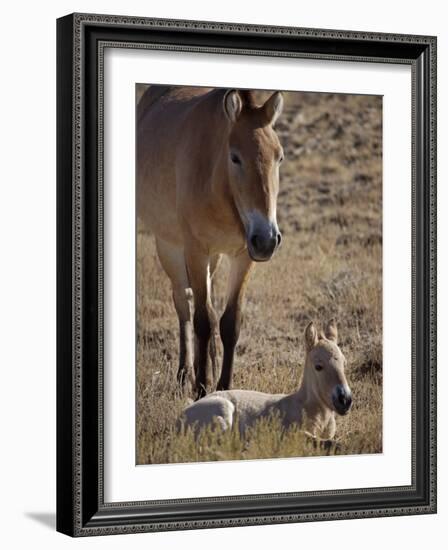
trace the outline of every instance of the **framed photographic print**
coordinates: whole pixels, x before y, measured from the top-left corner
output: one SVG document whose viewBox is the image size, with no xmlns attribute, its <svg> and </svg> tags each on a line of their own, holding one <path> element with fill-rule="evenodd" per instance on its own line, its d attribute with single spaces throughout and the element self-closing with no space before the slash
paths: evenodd
<svg viewBox="0 0 448 550">
<path fill-rule="evenodd" d="M 436 512 L 436 37 L 430 37 L 83 14 L 73 14 L 57 20 L 58 146 L 58 359 L 57 530 L 77 536 L 432 513 Z"/>
</svg>

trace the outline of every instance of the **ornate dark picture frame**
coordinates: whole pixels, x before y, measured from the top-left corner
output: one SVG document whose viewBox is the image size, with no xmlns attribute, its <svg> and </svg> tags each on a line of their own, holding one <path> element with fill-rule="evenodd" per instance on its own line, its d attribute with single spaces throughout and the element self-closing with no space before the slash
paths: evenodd
<svg viewBox="0 0 448 550">
<path fill-rule="evenodd" d="M 75 13 L 57 21 L 57 291 L 58 295 L 57 406 L 57 530 L 72 536 L 79 536 L 291 522 L 434 513 L 436 509 L 436 37 L 280 27 L 267 27 L 223 23 L 165 20 Z M 412 218 L 412 311 L 412 466 L 412 485 L 365 489 L 255 495 L 158 501 L 132 502 L 109 503 L 104 501 L 103 480 L 103 181 L 103 52 L 109 46 L 124 48 L 148 48 L 177 51 L 225 53 L 404 64 L 412 66 Z"/>
</svg>

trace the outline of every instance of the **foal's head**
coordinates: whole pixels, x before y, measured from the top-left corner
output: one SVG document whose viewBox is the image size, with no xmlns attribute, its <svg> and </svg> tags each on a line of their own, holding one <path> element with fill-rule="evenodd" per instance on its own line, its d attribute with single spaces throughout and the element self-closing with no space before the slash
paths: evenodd
<svg viewBox="0 0 448 550">
<path fill-rule="evenodd" d="M 265 261 L 270 259 L 281 241 L 281 235 L 277 226 L 276 213 L 277 198 L 279 186 L 279 166 L 283 158 L 283 150 L 273 126 L 282 110 L 283 100 L 281 93 L 276 91 L 263 105 L 257 105 L 254 100 L 253 93 L 249 91 L 230 90 L 224 95 L 223 105 L 224 111 L 230 123 L 230 130 L 226 154 L 231 191 L 242 222 L 244 227 L 248 251 L 253 261 Z"/>
<path fill-rule="evenodd" d="M 319 334 L 311 321 L 305 331 L 305 339 L 307 352 L 305 364 L 304 380 L 311 395 L 339 414 L 344 416 L 349 410 L 352 403 L 352 395 L 346 379 L 344 371 L 346 360 L 337 344 L 338 333 L 335 321 L 331 320 L 327 325 L 323 334 Z"/>
</svg>

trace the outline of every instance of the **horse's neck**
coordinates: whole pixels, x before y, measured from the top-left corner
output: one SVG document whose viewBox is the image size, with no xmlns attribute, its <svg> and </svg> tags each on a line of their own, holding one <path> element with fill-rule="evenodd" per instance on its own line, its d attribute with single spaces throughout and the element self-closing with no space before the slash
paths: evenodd
<svg viewBox="0 0 448 550">
<path fill-rule="evenodd" d="M 218 94 L 210 98 L 213 114 L 214 128 L 216 128 L 211 144 L 212 150 L 209 157 L 211 164 L 213 175 L 210 181 L 213 193 L 225 200 L 230 194 L 227 151 L 227 146 L 230 130 L 229 122 L 222 108 L 222 97 Z"/>
<path fill-rule="evenodd" d="M 332 412 L 315 391 L 313 391 L 311 384 L 308 384 L 305 376 L 304 376 L 300 387 L 297 393 L 297 398 L 308 420 L 312 422 L 319 420 L 326 423 L 332 414 Z"/>
<path fill-rule="evenodd" d="M 311 394 L 307 385 L 302 383 L 298 391 L 284 396 L 274 403 L 269 406 L 269 411 L 276 410 L 279 412 L 285 427 L 287 428 L 292 425 L 297 424 L 302 428 L 313 433 L 323 432 L 334 413 L 321 401 Z"/>
<path fill-rule="evenodd" d="M 210 177 L 207 182 L 209 186 L 208 193 L 210 201 L 209 208 L 213 210 L 215 207 L 214 218 L 217 222 L 222 219 L 234 224 L 234 219 L 237 213 L 230 187 L 228 169 L 228 155 L 227 146 L 230 127 L 222 106 L 223 94 L 223 90 L 218 90 L 210 93 L 206 101 L 209 102 L 208 107 L 213 122 L 213 126 L 216 130 L 210 144 Z"/>
<path fill-rule="evenodd" d="M 275 408 L 277 408 L 287 425 L 294 423 L 300 424 L 302 420 L 302 414 L 304 403 L 304 397 L 303 393 L 300 388 L 298 391 L 287 395 L 283 397 L 275 404 Z"/>
</svg>

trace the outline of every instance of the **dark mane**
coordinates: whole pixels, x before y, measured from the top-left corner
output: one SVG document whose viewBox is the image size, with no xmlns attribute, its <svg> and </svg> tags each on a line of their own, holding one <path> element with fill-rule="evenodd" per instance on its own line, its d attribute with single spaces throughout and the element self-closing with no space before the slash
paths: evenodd
<svg viewBox="0 0 448 550">
<path fill-rule="evenodd" d="M 251 90 L 238 90 L 241 97 L 244 105 L 250 108 L 254 108 L 257 106 L 255 101 L 254 92 Z"/>
<path fill-rule="evenodd" d="M 152 105 L 158 101 L 165 94 L 173 89 L 173 86 L 157 85 L 150 85 L 145 91 L 139 101 L 137 107 L 137 118 L 140 123 L 141 120 Z"/>
</svg>

